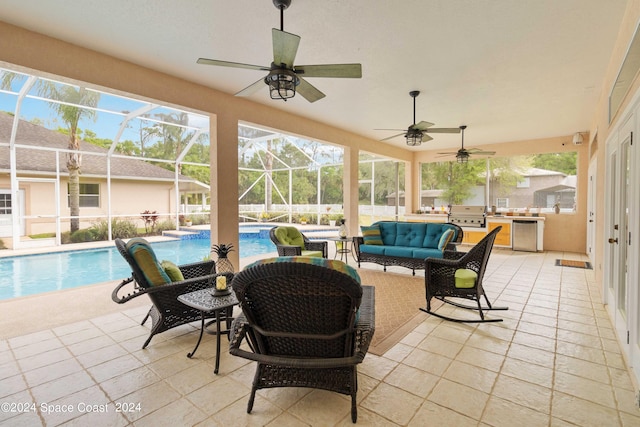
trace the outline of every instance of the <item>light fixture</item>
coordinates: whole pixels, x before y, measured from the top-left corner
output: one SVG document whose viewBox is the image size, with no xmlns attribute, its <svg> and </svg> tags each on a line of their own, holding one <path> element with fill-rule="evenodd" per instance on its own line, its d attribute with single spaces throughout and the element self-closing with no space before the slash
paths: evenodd
<svg viewBox="0 0 640 427">
<path fill-rule="evenodd" d="M 300 82 L 300 80 L 294 72 L 285 68 L 280 68 L 278 69 L 272 69 L 264 79 L 265 83 L 269 86 L 269 90 L 271 99 L 281 99 L 285 101 L 290 98 L 294 98 L 296 91 L 296 87 Z"/>
<path fill-rule="evenodd" d="M 468 158 L 469 158 L 468 154 L 464 155 L 465 154 L 458 153 L 456 156 L 457 162 L 461 164 L 465 164 L 468 163 Z"/>
<path fill-rule="evenodd" d="M 578 132 L 574 134 L 573 139 L 573 144 L 576 145 L 581 145 L 583 142 L 583 137 L 581 133 Z"/>
<path fill-rule="evenodd" d="M 410 127 L 405 135 L 407 146 L 417 146 L 421 145 L 423 136 L 423 132 L 417 129 L 411 128 Z"/>
</svg>

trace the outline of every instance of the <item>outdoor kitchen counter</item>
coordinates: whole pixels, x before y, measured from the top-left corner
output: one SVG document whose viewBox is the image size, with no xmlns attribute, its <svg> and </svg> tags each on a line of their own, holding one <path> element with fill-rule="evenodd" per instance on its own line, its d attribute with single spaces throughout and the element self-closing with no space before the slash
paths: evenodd
<svg viewBox="0 0 640 427">
<path fill-rule="evenodd" d="M 545 217 L 521 216 L 513 215 L 515 216 L 486 216 L 486 227 L 482 228 L 470 227 L 466 227 L 462 226 L 464 233 L 463 243 L 474 244 L 478 242 L 489 232 L 500 225 L 503 228 L 497 236 L 494 244 L 498 247 L 512 248 L 513 244 L 513 221 L 537 221 L 536 232 L 536 241 L 537 251 L 543 251 L 544 245 L 543 246 L 544 224 Z"/>
</svg>

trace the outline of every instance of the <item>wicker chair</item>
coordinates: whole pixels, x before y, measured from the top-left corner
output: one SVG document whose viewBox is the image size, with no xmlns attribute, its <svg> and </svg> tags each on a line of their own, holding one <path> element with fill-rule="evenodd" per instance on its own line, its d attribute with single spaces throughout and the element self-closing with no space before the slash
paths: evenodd
<svg viewBox="0 0 640 427">
<path fill-rule="evenodd" d="M 243 312 L 232 324 L 230 354 L 258 362 L 247 409 L 251 413 L 257 389 L 277 387 L 304 387 L 324 389 L 351 396 L 351 421 L 356 422 L 357 365 L 363 361 L 374 333 L 374 287 L 361 285 L 348 274 L 322 266 L 289 261 L 267 263 L 250 267 L 235 275 L 232 285 Z M 245 340 L 251 350 L 242 345 Z"/>
<path fill-rule="evenodd" d="M 272 242 L 276 245 L 277 251 L 279 256 L 297 256 L 306 255 L 305 252 L 313 251 L 314 252 L 321 252 L 323 258 L 328 258 L 328 245 L 327 241 L 311 241 L 302 233 L 294 227 L 287 227 L 281 226 L 279 227 L 273 227 L 269 232 L 269 236 Z M 280 241 L 276 235 L 276 230 L 279 228 L 286 228 L 291 233 L 297 233 L 301 236 L 304 246 L 286 244 Z"/>
<path fill-rule="evenodd" d="M 148 295 L 153 305 L 141 323 L 143 325 L 150 316 L 152 320 L 151 330 L 149 336 L 142 346 L 143 350 L 148 345 L 154 335 L 178 326 L 196 321 L 201 321 L 202 316 L 200 311 L 189 307 L 176 300 L 179 295 L 209 287 L 215 279 L 216 266 L 213 260 L 178 266 L 185 280 L 157 286 L 152 286 L 147 279 L 135 260 L 128 251 L 124 242 L 120 239 L 115 239 L 115 244 L 118 250 L 130 266 L 132 270 L 132 276 L 122 281 L 112 292 L 112 300 L 117 303 L 122 304 L 142 295 Z M 228 274 L 228 281 L 232 280 L 233 274 Z M 207 318 L 216 318 L 212 312 Z M 117 295 L 122 292 L 123 296 Z"/>
<path fill-rule="evenodd" d="M 444 259 L 429 258 L 425 259 L 425 272 L 426 308 L 419 309 L 432 315 L 446 320 L 465 323 L 498 322 L 504 319 L 485 319 L 484 311 L 495 310 L 507 310 L 509 307 L 493 307 L 490 302 L 484 290 L 482 283 L 487 263 L 497 234 L 503 228 L 499 226 L 486 235 L 483 239 L 467 252 L 445 251 Z M 462 308 L 479 311 L 480 319 L 461 319 L 453 318 L 440 314 L 431 310 L 431 301 L 432 297 L 447 303 Z M 467 299 L 475 301 L 478 306 L 471 306 L 459 303 L 449 298 Z M 483 296 L 487 304 L 484 308 L 480 302 Z"/>
</svg>

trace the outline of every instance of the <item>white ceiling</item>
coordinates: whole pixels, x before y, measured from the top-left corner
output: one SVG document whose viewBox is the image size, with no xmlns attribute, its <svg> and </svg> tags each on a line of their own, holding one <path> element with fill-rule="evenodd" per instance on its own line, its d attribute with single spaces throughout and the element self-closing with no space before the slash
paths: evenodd
<svg viewBox="0 0 640 427">
<path fill-rule="evenodd" d="M 270 100 L 266 87 L 249 99 L 305 116 L 379 140 L 395 133 L 375 128 L 405 128 L 414 122 L 410 90 L 419 90 L 416 121 L 426 120 L 442 128 L 466 124 L 465 146 L 568 135 L 588 129 L 601 89 L 603 78 L 626 5 L 624 0 L 294 0 L 285 13 L 283 30 L 302 36 L 295 64 L 362 63 L 363 79 L 308 78 L 309 82 L 328 96 L 311 104 L 299 95 L 286 102 Z M 280 27 L 280 15 L 271 0 L 1 0 L 0 20 L 233 94 L 267 74 L 259 71 L 197 65 L 197 57 L 268 66 L 272 60 L 271 29 Z M 459 146 L 460 135 L 433 134 L 434 140 L 422 145 L 418 150 L 437 150 Z M 406 147 L 402 136 L 386 143 Z"/>
</svg>

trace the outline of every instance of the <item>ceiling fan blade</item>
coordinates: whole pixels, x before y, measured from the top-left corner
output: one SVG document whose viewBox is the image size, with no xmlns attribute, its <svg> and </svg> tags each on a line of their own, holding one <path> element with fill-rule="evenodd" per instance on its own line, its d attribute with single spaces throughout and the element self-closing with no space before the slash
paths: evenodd
<svg viewBox="0 0 640 427">
<path fill-rule="evenodd" d="M 460 129 L 458 128 L 430 128 L 425 130 L 426 132 L 431 133 L 460 133 Z"/>
<path fill-rule="evenodd" d="M 405 134 L 405 132 L 398 134 L 379 140 L 382 141 L 386 141 L 397 137 Z"/>
<path fill-rule="evenodd" d="M 203 65 L 211 65 L 229 67 L 236 68 L 251 69 L 256 70 L 269 71 L 270 69 L 269 67 L 247 64 L 217 60 L 204 58 L 199 58 L 196 62 Z"/>
<path fill-rule="evenodd" d="M 423 121 L 422 121 L 418 123 L 410 126 L 409 128 L 411 129 L 411 128 L 423 131 L 427 130 L 430 127 L 434 125 L 434 124 L 429 122 Z"/>
<path fill-rule="evenodd" d="M 421 140 L 423 142 L 427 142 L 431 140 L 433 140 L 433 138 L 427 134 L 425 133 L 424 132 Z"/>
<path fill-rule="evenodd" d="M 444 156 L 447 155 L 454 155 L 458 153 L 456 152 L 440 152 L 436 153 L 436 154 Z"/>
<path fill-rule="evenodd" d="M 297 74 L 301 74 L 305 77 L 317 77 L 340 78 L 361 78 L 362 76 L 361 64 L 357 64 L 335 64 L 313 65 L 296 66 L 294 70 Z"/>
<path fill-rule="evenodd" d="M 494 155 L 497 153 L 494 151 L 486 151 L 479 149 L 475 148 L 471 148 L 466 151 L 470 154 L 477 155 Z"/>
<path fill-rule="evenodd" d="M 379 129 L 375 129 L 373 130 L 384 131 L 401 131 L 405 132 L 408 130 L 404 129 L 396 129 L 398 128 L 390 129 L 383 129 L 377 128 Z"/>
<path fill-rule="evenodd" d="M 272 29 L 273 51 L 274 63 L 278 66 L 284 63 L 287 68 L 293 68 L 294 61 L 296 56 L 298 47 L 300 40 L 300 36 L 282 31 L 274 28 Z"/>
<path fill-rule="evenodd" d="M 260 89 L 266 86 L 265 81 L 264 83 L 264 78 L 261 78 L 261 79 L 243 89 L 235 94 L 235 96 L 250 96 L 257 92 Z"/>
<path fill-rule="evenodd" d="M 301 95 L 308 101 L 311 103 L 321 99 L 325 97 L 325 94 L 320 91 L 312 85 L 305 80 L 300 77 L 300 82 L 297 87 L 296 91 Z"/>
</svg>

